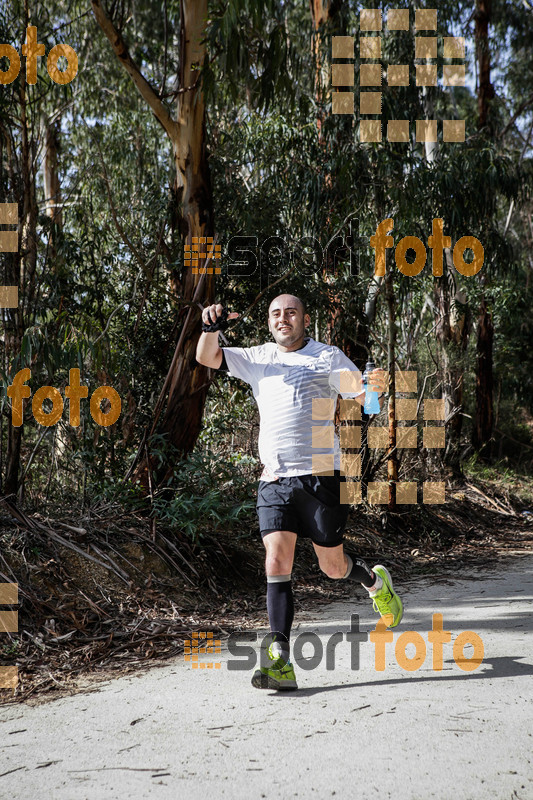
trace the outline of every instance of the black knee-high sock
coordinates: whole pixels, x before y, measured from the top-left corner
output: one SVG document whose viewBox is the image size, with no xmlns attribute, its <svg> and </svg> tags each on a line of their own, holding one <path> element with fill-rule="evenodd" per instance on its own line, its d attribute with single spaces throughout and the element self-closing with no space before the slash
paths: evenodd
<svg viewBox="0 0 533 800">
<path fill-rule="evenodd" d="M 363 584 L 366 587 L 372 587 L 376 580 L 376 576 L 368 565 L 362 560 L 358 558 L 353 554 L 345 551 L 345 555 L 352 561 L 351 571 L 344 577 L 353 580 Z"/>
<path fill-rule="evenodd" d="M 290 635 L 294 614 L 294 602 L 293 597 L 291 575 L 286 575 L 282 576 L 267 576 L 267 608 L 271 632 L 277 634 L 276 639 L 279 643 L 283 654 L 288 656 Z"/>
</svg>

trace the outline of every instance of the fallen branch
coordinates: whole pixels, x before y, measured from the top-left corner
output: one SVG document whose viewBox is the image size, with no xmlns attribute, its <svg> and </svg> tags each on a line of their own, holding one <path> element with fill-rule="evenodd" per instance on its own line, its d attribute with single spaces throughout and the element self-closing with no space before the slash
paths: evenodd
<svg viewBox="0 0 533 800">
<path fill-rule="evenodd" d="M 469 483 L 464 484 L 472 490 L 483 497 L 501 513 L 507 516 L 516 516 L 516 513 L 514 511 L 510 512 L 506 510 L 498 503 L 486 495 L 486 494 L 476 487 Z"/>
</svg>

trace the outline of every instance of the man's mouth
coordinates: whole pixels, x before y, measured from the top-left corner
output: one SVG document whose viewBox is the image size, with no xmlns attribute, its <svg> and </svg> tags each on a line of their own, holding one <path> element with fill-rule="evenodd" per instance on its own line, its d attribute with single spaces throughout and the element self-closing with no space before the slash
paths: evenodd
<svg viewBox="0 0 533 800">
<path fill-rule="evenodd" d="M 291 330 L 290 326 L 282 326 L 284 327 L 280 327 L 280 332 L 287 332 Z"/>
</svg>

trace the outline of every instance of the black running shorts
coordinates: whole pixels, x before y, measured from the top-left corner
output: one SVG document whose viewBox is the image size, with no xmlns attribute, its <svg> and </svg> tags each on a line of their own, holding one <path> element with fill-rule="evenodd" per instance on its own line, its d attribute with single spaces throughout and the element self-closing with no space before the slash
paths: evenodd
<svg viewBox="0 0 533 800">
<path fill-rule="evenodd" d="M 292 531 L 302 537 L 311 539 L 315 544 L 328 547 L 338 546 L 343 540 L 343 532 L 349 513 L 349 504 L 340 504 L 340 491 L 341 475 L 336 470 L 333 476 L 304 475 L 289 477 L 281 477 L 271 482 L 259 481 L 257 502 L 256 506 L 259 519 L 259 525 L 262 537 L 273 531 L 280 530 Z"/>
</svg>

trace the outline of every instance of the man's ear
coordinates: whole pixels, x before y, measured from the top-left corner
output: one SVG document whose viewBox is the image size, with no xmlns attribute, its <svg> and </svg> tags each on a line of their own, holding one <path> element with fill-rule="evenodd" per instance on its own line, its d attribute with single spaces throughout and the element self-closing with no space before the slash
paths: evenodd
<svg viewBox="0 0 533 800">
<path fill-rule="evenodd" d="M 309 315 L 310 314 L 305 314 L 304 319 L 304 327 L 307 328 L 311 323 L 311 319 Z"/>
</svg>

